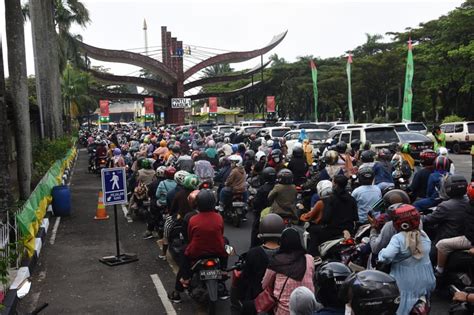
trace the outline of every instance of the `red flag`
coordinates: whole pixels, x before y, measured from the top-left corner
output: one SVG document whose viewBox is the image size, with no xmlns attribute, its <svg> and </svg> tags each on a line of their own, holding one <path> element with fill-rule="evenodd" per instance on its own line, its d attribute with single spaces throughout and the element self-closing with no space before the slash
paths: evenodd
<svg viewBox="0 0 474 315">
<path fill-rule="evenodd" d="M 310 65 L 312 70 L 317 68 L 316 67 L 316 66 L 314 62 L 312 61 L 314 60 L 310 60 Z"/>
<path fill-rule="evenodd" d="M 145 114 L 154 114 L 154 105 L 153 98 L 145 98 L 144 101 L 145 110 Z"/>
<path fill-rule="evenodd" d="M 348 56 L 348 61 L 347 62 L 351 64 L 352 64 L 352 56 L 350 53 Z"/>
<path fill-rule="evenodd" d="M 267 96 L 266 99 L 267 111 L 268 113 L 273 112 L 271 113 L 275 112 L 275 96 Z"/>
<path fill-rule="evenodd" d="M 109 101 L 107 100 L 101 100 L 99 101 L 100 111 L 100 115 L 103 117 L 108 117 L 109 115 Z"/>
<path fill-rule="evenodd" d="M 210 97 L 209 100 L 209 113 L 217 113 L 217 97 Z"/>
<path fill-rule="evenodd" d="M 408 44 L 408 49 L 411 50 L 412 50 L 412 44 L 411 37 L 409 37 Z"/>
</svg>

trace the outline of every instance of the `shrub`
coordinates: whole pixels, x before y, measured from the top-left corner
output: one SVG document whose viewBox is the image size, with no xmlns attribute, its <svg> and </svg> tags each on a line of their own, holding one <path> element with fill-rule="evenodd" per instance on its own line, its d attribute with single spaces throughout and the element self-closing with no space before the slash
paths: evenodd
<svg viewBox="0 0 474 315">
<path fill-rule="evenodd" d="M 41 140 L 33 145 L 33 150 L 32 154 L 33 160 L 33 167 L 32 182 L 35 183 L 39 181 L 49 169 L 55 161 L 64 157 L 68 150 L 72 147 L 73 143 L 72 138 L 68 137 L 65 137 L 54 140 Z"/>
<path fill-rule="evenodd" d="M 450 116 L 446 116 L 443 120 L 442 123 L 447 123 L 458 122 L 465 121 L 465 118 L 455 115 L 448 115 Z"/>
</svg>

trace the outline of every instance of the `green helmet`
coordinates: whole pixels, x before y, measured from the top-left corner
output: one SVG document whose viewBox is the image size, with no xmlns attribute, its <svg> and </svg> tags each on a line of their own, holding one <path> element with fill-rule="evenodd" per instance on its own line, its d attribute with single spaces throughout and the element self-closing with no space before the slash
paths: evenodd
<svg viewBox="0 0 474 315">
<path fill-rule="evenodd" d="M 403 145 L 402 143 L 401 149 L 401 153 L 405 153 L 410 154 L 411 152 L 410 145 L 408 143 L 404 143 Z"/>
<path fill-rule="evenodd" d="M 200 180 L 198 176 L 194 174 L 190 174 L 186 176 L 183 183 L 183 187 L 186 189 L 191 190 L 196 190 L 199 188 Z"/>
<path fill-rule="evenodd" d="M 141 167 L 145 169 L 150 169 L 151 167 L 151 163 L 149 159 L 143 159 L 141 162 Z"/>
</svg>

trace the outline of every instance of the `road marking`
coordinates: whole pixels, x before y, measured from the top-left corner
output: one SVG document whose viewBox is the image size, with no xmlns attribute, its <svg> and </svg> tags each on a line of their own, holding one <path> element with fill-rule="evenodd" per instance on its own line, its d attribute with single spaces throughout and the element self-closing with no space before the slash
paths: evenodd
<svg viewBox="0 0 474 315">
<path fill-rule="evenodd" d="M 167 296 L 167 293 L 160 279 L 157 274 L 152 274 L 150 276 L 154 284 L 158 294 L 165 309 L 166 314 L 169 315 L 175 315 L 177 314 L 173 306 L 169 300 Z"/>
<path fill-rule="evenodd" d="M 54 245 L 58 228 L 60 223 L 61 217 L 57 217 L 53 228 L 52 233 L 50 240 L 50 244 L 53 245 Z"/>
<path fill-rule="evenodd" d="M 121 206 L 124 216 L 128 223 L 132 223 L 133 221 L 133 220 L 129 214 L 128 215 L 128 211 L 125 204 L 122 204 Z"/>
</svg>

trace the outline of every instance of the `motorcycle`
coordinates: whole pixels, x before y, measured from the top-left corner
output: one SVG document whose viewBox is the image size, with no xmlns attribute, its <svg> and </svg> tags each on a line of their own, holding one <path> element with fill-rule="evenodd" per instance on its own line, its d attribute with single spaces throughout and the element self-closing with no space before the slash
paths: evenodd
<svg viewBox="0 0 474 315">
<path fill-rule="evenodd" d="M 466 250 L 460 250 L 454 252 L 450 254 L 446 265 L 444 274 L 440 281 L 444 284 L 453 285 L 461 289 L 473 286 L 474 284 L 474 257 Z"/>
<path fill-rule="evenodd" d="M 208 315 L 216 315 L 216 303 L 218 299 L 218 292 L 224 289 L 224 284 L 220 282 L 228 276 L 221 270 L 221 263 L 219 258 L 215 257 L 208 257 L 197 260 L 192 266 L 191 269 L 193 273 L 188 290 L 190 297 L 200 304 L 208 304 Z M 232 246 L 226 245 L 226 252 L 229 254 L 233 252 Z"/>
<path fill-rule="evenodd" d="M 97 164 L 96 173 L 101 174 L 101 170 L 107 168 L 108 164 L 108 160 L 107 156 L 100 156 L 98 159 Z"/>
<path fill-rule="evenodd" d="M 454 302 L 450 305 L 449 314 L 452 315 L 470 315 L 474 314 L 474 306 L 472 303 L 464 302 Z M 452 295 L 456 292 L 460 292 L 460 288 L 459 290 L 455 285 L 449 285 L 449 290 Z M 474 287 L 466 287 L 464 290 L 465 292 L 470 294 L 474 294 Z"/>
<path fill-rule="evenodd" d="M 244 201 L 243 194 L 239 193 L 237 194 L 233 194 L 232 201 L 230 205 L 225 206 L 222 212 L 224 219 L 232 223 L 233 227 L 234 226 L 238 228 L 244 219 L 246 212 L 247 205 Z"/>
<path fill-rule="evenodd" d="M 231 309 L 239 313 L 240 313 L 242 306 L 241 298 L 242 294 L 241 290 L 242 280 L 242 271 L 245 265 L 247 252 L 243 254 L 238 256 L 236 263 L 231 267 L 226 270 L 228 272 L 232 272 L 231 279 L 231 288 L 230 295 Z"/>
<path fill-rule="evenodd" d="M 186 245 L 184 238 L 183 231 L 184 226 L 183 225 L 183 221 L 181 220 L 177 220 L 171 230 L 169 234 L 168 241 L 168 250 L 175 262 L 179 263 L 180 259 L 179 258 L 184 252 Z"/>
</svg>

